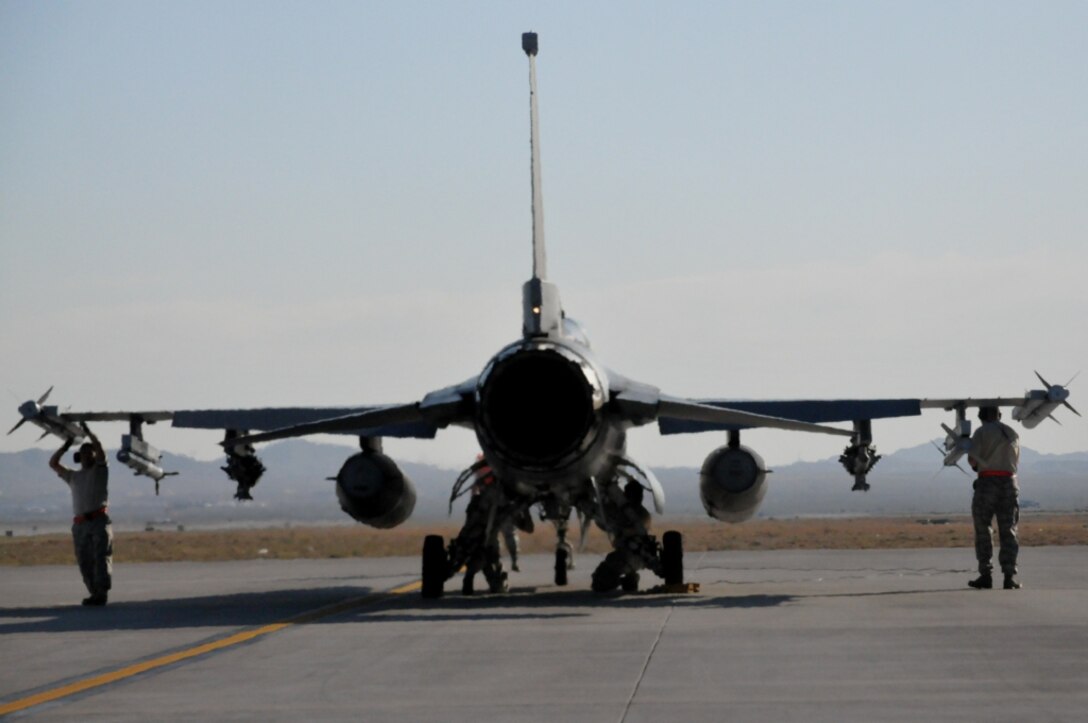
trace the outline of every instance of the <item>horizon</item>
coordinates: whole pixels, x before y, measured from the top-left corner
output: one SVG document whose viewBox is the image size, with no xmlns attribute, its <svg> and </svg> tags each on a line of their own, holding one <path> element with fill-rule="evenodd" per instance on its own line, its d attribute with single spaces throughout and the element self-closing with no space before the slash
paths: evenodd
<svg viewBox="0 0 1088 723">
<path fill-rule="evenodd" d="M 934 470 L 939 471 L 946 469 L 941 463 L 941 456 L 932 445 L 940 442 L 940 438 L 933 438 L 908 447 L 904 447 L 893 451 L 878 451 L 882 459 L 917 452 L 931 452 Z M 267 451 L 280 445 L 302 443 L 318 447 L 343 449 L 346 454 L 357 452 L 358 448 L 332 439 L 328 440 L 302 437 L 267 442 L 263 450 Z M 1043 459 L 1058 457 L 1076 457 L 1088 454 L 1088 448 L 1064 452 L 1043 452 L 1029 446 L 1021 445 L 1021 452 Z M 777 465 L 777 467 L 786 467 L 798 464 L 829 464 L 837 469 L 840 465 L 838 458 L 839 452 L 823 458 L 797 460 Z M 397 456 L 394 460 L 398 463 L 413 464 L 456 472 L 461 470 L 467 465 L 451 466 Z M 163 449 L 165 467 L 169 467 L 169 456 L 183 457 L 188 460 L 202 464 L 215 464 L 223 461 L 218 458 L 205 459 Z M 657 469 L 698 469 L 701 464 L 699 460 L 675 465 L 650 465 Z M 18 454 L 28 452 L 51 454 L 50 448 L 28 447 L 23 449 L 4 451 L 0 454 Z M 110 464 L 116 463 L 123 469 L 126 469 L 109 454 L 119 448 L 104 444 Z M 843 480 L 853 478 L 843 470 Z M 881 468 L 879 461 L 875 469 L 878 474 Z M 258 457 L 262 456 L 262 449 L 258 449 Z"/>
</svg>

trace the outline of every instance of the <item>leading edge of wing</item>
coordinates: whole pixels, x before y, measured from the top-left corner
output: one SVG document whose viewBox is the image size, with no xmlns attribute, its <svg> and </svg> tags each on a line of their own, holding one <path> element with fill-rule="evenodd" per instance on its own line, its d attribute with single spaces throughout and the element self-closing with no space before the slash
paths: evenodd
<svg viewBox="0 0 1088 723">
<path fill-rule="evenodd" d="M 721 402 L 710 403 L 699 400 L 692 400 L 661 395 L 658 409 L 658 424 L 663 434 L 672 433 L 761 427 L 820 433 L 841 436 L 851 436 L 853 431 L 819 425 L 809 420 L 790 418 L 783 415 L 764 412 L 753 408 L 745 408 Z M 669 432 L 664 431 L 666 426 L 673 425 L 703 426 L 696 428 L 687 428 Z M 822 421 L 846 421 L 846 418 L 819 420 Z"/>
<path fill-rule="evenodd" d="M 920 399 L 879 399 L 875 400 L 775 400 L 753 401 L 725 400 L 694 400 L 699 406 L 734 410 L 759 415 L 814 424 L 921 415 L 921 404 Z M 766 425 L 721 422 L 678 416 L 663 408 L 658 417 L 659 430 L 662 435 L 716 431 L 735 430 Z"/>
<path fill-rule="evenodd" d="M 78 422 L 101 422 L 140 421 L 150 423 L 169 420 L 174 416 L 174 412 L 168 411 L 118 411 L 114 412 L 65 412 L 60 415 L 63 419 Z"/>
<path fill-rule="evenodd" d="M 241 409 L 183 410 L 173 413 L 173 426 L 182 428 L 232 430 L 248 431 L 253 430 L 268 431 L 299 427 L 325 421 L 343 419 L 391 409 L 387 406 L 370 406 L 366 407 L 331 407 L 327 408 L 297 407 Z M 434 438 L 437 432 L 436 425 L 417 416 L 398 415 L 394 421 L 350 427 L 324 429 L 324 433 L 334 434 L 380 436 L 406 438 Z M 387 413 L 383 419 L 392 419 Z"/>
<path fill-rule="evenodd" d="M 920 399 L 921 408 L 938 408 L 946 410 L 951 410 L 961 407 L 965 408 L 991 406 L 997 407 L 1020 406 L 1031 400 L 1026 395 L 1018 397 L 970 398 L 948 399 Z"/>
<path fill-rule="evenodd" d="M 347 414 L 331 415 L 329 410 L 297 410 L 298 415 L 310 418 L 299 423 L 282 425 L 258 434 L 239 436 L 229 441 L 231 446 L 256 443 L 321 433 L 344 434 L 363 434 L 367 436 L 406 436 L 433 438 L 438 428 L 465 423 L 473 416 L 473 391 L 478 383 L 475 376 L 460 383 L 429 392 L 419 401 L 406 404 L 359 408 L 347 410 Z M 406 433 L 412 431 L 420 432 L 413 434 Z M 319 418 L 316 413 L 323 413 Z"/>
<path fill-rule="evenodd" d="M 334 417 L 324 417 L 315 421 L 278 428 L 262 433 L 239 436 L 223 443 L 232 446 L 261 443 L 276 440 L 322 433 L 358 434 L 364 430 L 368 436 L 382 436 L 378 430 L 393 429 L 406 425 L 425 424 L 426 421 L 418 403 L 371 408 L 361 412 Z"/>
</svg>

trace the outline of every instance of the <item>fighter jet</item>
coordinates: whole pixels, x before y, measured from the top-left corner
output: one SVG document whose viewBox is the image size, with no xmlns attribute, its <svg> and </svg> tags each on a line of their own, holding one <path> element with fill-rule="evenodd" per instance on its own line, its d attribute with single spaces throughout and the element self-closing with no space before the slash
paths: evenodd
<svg viewBox="0 0 1088 723">
<path fill-rule="evenodd" d="M 464 566 L 483 571 L 492 593 L 508 588 L 497 544 L 498 531 L 537 509 L 561 531 L 555 566 L 555 583 L 566 584 L 571 551 L 564 535 L 572 512 L 586 524 L 595 523 L 609 535 L 613 549 L 592 573 L 592 589 L 601 592 L 638 589 L 640 570 L 650 570 L 673 589 L 683 585 L 682 540 L 677 532 L 666 532 L 660 541 L 650 533 L 646 494 L 658 514 L 664 511 L 665 493 L 654 474 L 627 451 L 626 434 L 630 428 L 656 423 L 662 435 L 724 430 L 728 441 L 705 457 L 700 474 L 700 495 L 708 516 L 739 523 L 755 513 L 766 491 L 767 469 L 760 455 L 740 442 L 743 429 L 765 427 L 849 438 L 840 460 L 858 490 L 869 490 L 867 476 L 879 459 L 873 441 L 871 420 L 920 415 L 923 408 L 940 408 L 956 412 L 956 428 L 947 428 L 945 464 L 954 465 L 969 443 L 970 429 L 964 410 L 979 405 L 1014 406 L 1014 418 L 1031 428 L 1063 404 L 1073 411 L 1067 388 L 1042 381 L 1046 389 L 1021 395 L 978 399 L 773 400 L 769 401 L 683 398 L 618 373 L 598 358 L 581 326 L 565 311 L 557 286 L 548 278 L 545 248 L 536 70 L 538 35 L 525 32 L 521 46 L 528 59 L 529 81 L 532 274 L 522 287 L 522 326 L 520 336 L 490 357 L 476 375 L 403 404 L 347 407 L 95 412 L 63 412 L 43 405 L 48 395 L 21 405 L 19 426 L 28 421 L 56 437 L 79 438 L 82 422 L 128 421 L 131 432 L 123 437 L 119 459 L 137 473 L 159 480 L 164 474 L 159 451 L 144 441 L 142 424 L 169 421 L 174 427 L 224 430 L 225 473 L 237 483 L 236 498 L 247 500 L 265 468 L 253 446 L 268 441 L 321 433 L 357 435 L 361 449 L 346 460 L 335 478 L 341 509 L 358 521 L 382 529 L 399 525 L 413 513 L 416 497 L 414 485 L 382 450 L 383 437 L 433 438 L 439 431 L 454 425 L 474 430 L 482 457 L 457 478 L 451 500 L 467 488 L 473 492 L 461 533 L 448 543 L 434 534 L 424 539 L 422 595 L 432 598 L 442 596 L 445 583 Z M 850 429 L 827 425 L 836 422 L 851 422 Z"/>
</svg>

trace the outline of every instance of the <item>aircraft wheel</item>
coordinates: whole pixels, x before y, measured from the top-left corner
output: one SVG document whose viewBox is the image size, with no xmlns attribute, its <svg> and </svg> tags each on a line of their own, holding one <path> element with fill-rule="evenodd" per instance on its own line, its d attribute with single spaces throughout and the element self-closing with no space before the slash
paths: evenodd
<svg viewBox="0 0 1088 723">
<path fill-rule="evenodd" d="M 568 584 L 568 570 L 569 550 L 562 546 L 556 549 L 554 572 L 555 570 L 554 581 L 557 586 L 564 586 Z"/>
<path fill-rule="evenodd" d="M 621 578 L 621 588 L 624 592 L 631 593 L 638 591 L 640 576 L 638 572 L 631 572 Z"/>
<path fill-rule="evenodd" d="M 667 531 L 663 536 L 661 559 L 665 582 L 666 585 L 680 585 L 684 584 L 682 536 L 678 531 Z"/>
<path fill-rule="evenodd" d="M 427 535 L 424 541 L 422 557 L 422 597 L 432 599 L 441 597 L 448 572 L 448 561 L 443 538 L 438 535 Z"/>
</svg>

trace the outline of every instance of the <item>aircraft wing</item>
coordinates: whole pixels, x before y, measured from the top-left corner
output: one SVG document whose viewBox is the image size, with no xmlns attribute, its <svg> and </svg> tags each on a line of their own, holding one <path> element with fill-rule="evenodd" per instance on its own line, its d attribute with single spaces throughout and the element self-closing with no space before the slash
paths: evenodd
<svg viewBox="0 0 1088 723">
<path fill-rule="evenodd" d="M 348 417 L 357 418 L 361 415 L 369 415 L 371 422 L 320 430 L 325 433 L 336 434 L 420 438 L 434 438 L 438 427 L 415 414 L 410 413 L 374 415 L 374 413 L 399 407 L 377 406 L 359 406 L 355 407 L 287 407 L 246 409 L 179 410 L 172 414 L 172 426 L 179 428 L 266 431 L 305 426 L 324 421 Z M 414 405 L 400 405 L 410 408 Z"/>
<path fill-rule="evenodd" d="M 947 410 L 951 410 L 961 407 L 970 408 L 988 406 L 1000 407 L 1019 406 L 1024 404 L 1031 400 L 1030 396 L 1014 397 L 972 398 L 944 399 L 920 399 L 921 408 L 937 408 Z"/>
<path fill-rule="evenodd" d="M 420 401 L 406 404 L 355 408 L 240 410 L 231 411 L 213 410 L 175 413 L 174 426 L 224 428 L 223 421 L 254 422 L 248 426 L 241 425 L 229 428 L 249 430 L 268 430 L 231 439 L 231 445 L 251 444 L 281 439 L 322 433 L 379 436 L 433 438 L 439 428 L 451 425 L 470 425 L 474 414 L 474 393 L 478 378 L 473 377 L 463 382 L 428 393 Z"/>
<path fill-rule="evenodd" d="M 68 412 L 56 415 L 62 420 L 73 422 L 128 422 L 137 421 L 147 423 L 170 421 L 173 427 L 180 428 L 219 430 L 274 430 L 364 414 L 391 409 L 384 406 L 360 406 L 356 407 L 279 407 L 252 409 L 227 409 L 152 411 Z M 321 430 L 333 434 L 427 438 L 433 438 L 438 430 L 436 425 L 410 414 L 391 415 L 383 414 L 372 424 Z"/>
<path fill-rule="evenodd" d="M 170 420 L 175 412 L 165 411 L 112 411 L 110 412 L 65 412 L 58 415 L 61 419 L 77 422 L 88 422 L 92 421 L 105 422 L 114 422 L 140 420 L 149 423 Z"/>
<path fill-rule="evenodd" d="M 820 433 L 851 437 L 852 431 L 822 425 L 823 422 L 848 421 L 867 418 L 852 415 L 859 408 L 827 407 L 828 404 L 867 404 L 844 402 L 759 402 L 684 398 L 664 394 L 655 386 L 633 380 L 609 370 L 611 398 L 620 414 L 636 426 L 657 421 L 661 434 L 673 434 L 720 430 L 734 430 L 761 427 Z M 908 414 L 920 414 L 916 399 L 913 406 L 907 405 L 897 409 L 897 413 L 882 416 L 902 416 Z"/>
<path fill-rule="evenodd" d="M 922 404 L 920 399 L 832 400 L 767 400 L 763 401 L 706 399 L 692 401 L 701 407 L 733 410 L 757 416 L 771 417 L 814 425 L 831 422 L 840 422 L 920 415 Z M 657 418 L 660 434 L 676 434 L 712 431 L 723 431 L 765 426 L 782 426 L 746 422 L 740 418 L 733 421 L 711 419 L 709 416 L 701 418 L 679 413 L 668 406 L 663 405 Z"/>
</svg>

